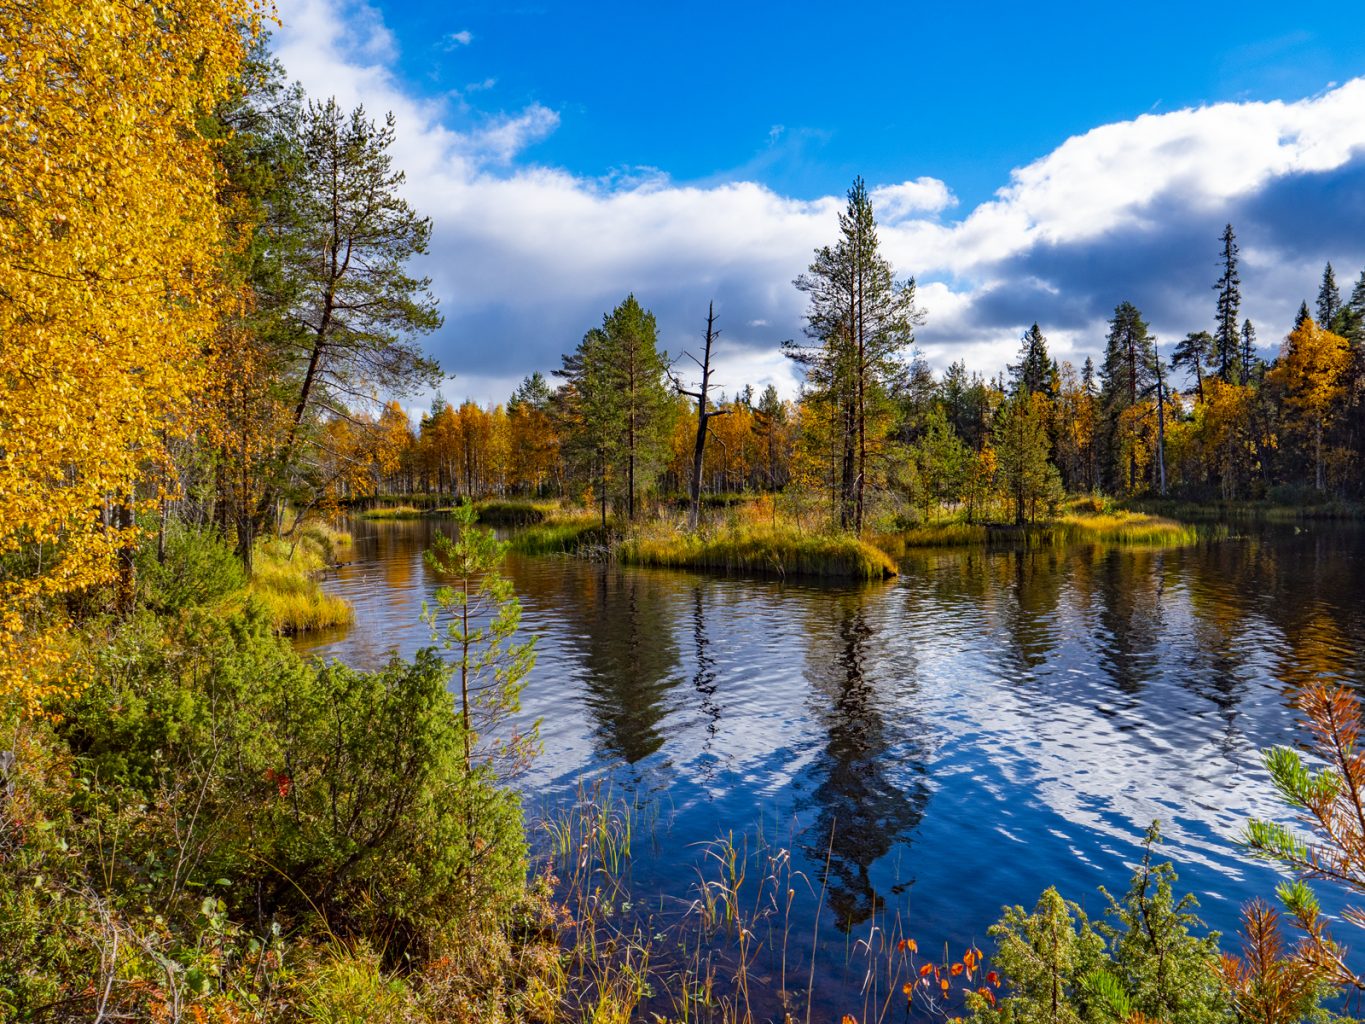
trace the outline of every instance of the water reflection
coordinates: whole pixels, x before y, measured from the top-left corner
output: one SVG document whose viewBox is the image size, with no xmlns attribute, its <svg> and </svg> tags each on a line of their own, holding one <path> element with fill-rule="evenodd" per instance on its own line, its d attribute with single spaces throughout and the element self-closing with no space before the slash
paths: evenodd
<svg viewBox="0 0 1365 1024">
<path fill-rule="evenodd" d="M 846 929 L 867 920 L 885 902 L 871 879 L 871 867 L 909 837 L 922 818 L 929 794 L 924 779 L 928 749 L 925 725 L 902 711 L 917 704 L 918 690 L 913 657 L 903 658 L 889 674 L 877 660 L 878 633 L 869 620 L 869 603 L 887 600 L 887 593 L 871 590 L 840 595 L 827 606 L 817 604 L 813 610 L 831 613 L 829 618 L 810 616 L 805 655 L 811 716 L 826 730 L 823 749 L 810 773 L 818 779 L 809 796 L 815 811 L 813 826 L 805 833 L 805 852 L 814 864 L 827 859 L 828 901 L 838 924 Z M 889 707 L 882 690 L 896 688 L 895 709 Z"/>
<path fill-rule="evenodd" d="M 525 607 L 524 625 L 543 639 L 525 700 L 527 718 L 542 718 L 545 750 L 527 781 L 539 803 L 565 798 L 581 776 L 625 767 L 623 786 L 643 789 L 670 804 L 673 830 L 657 846 L 639 852 L 634 877 L 651 892 L 684 895 L 701 842 L 774 819 L 793 836 L 799 869 L 819 885 L 828 862 L 828 912 L 841 925 L 821 942 L 841 950 L 880 906 L 913 907 L 914 930 L 924 942 L 980 943 L 1003 902 L 1030 902 L 1050 883 L 1076 898 L 1123 883 L 1147 824 L 1160 817 L 1184 888 L 1198 892 L 1209 924 L 1232 931 L 1241 900 L 1273 891 L 1276 875 L 1244 859 L 1235 840 L 1249 815 L 1283 815 L 1259 762 L 1259 749 L 1298 738 L 1290 699 L 1311 680 L 1338 679 L 1365 687 L 1364 547 L 1359 530 L 1310 526 L 1165 552 L 1091 548 L 917 553 L 894 583 L 863 588 L 817 587 L 547 559 L 514 559 L 509 568 Z M 354 524 L 358 558 L 326 583 L 356 604 L 355 628 L 305 640 L 300 647 L 366 667 L 430 642 L 417 614 L 437 582 L 419 565 L 432 523 Z"/>
</svg>

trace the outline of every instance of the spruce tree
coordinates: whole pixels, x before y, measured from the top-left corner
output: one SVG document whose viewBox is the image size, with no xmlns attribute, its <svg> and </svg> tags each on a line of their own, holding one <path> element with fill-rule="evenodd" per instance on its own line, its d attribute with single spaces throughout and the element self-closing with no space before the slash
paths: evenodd
<svg viewBox="0 0 1365 1024">
<path fill-rule="evenodd" d="M 1154 349 L 1147 325 L 1136 306 L 1123 301 L 1116 308 L 1110 323 L 1105 359 L 1101 372 L 1101 406 L 1104 420 L 1107 461 L 1106 469 L 1112 484 L 1122 485 L 1126 474 L 1126 489 L 1130 492 L 1136 490 L 1138 483 L 1137 447 L 1141 432 L 1138 416 L 1140 402 L 1153 385 Z"/>
<path fill-rule="evenodd" d="M 1028 394 L 1039 393 L 1047 395 L 1053 394 L 1056 389 L 1057 367 L 1048 354 L 1045 337 L 1036 322 L 1025 332 L 1021 340 L 1019 363 L 1008 365 L 1012 394 L 1024 393 Z"/>
<path fill-rule="evenodd" d="M 1294 329 L 1297 330 L 1313 318 L 1307 305 L 1306 300 L 1302 301 L 1295 320 Z"/>
<path fill-rule="evenodd" d="M 1330 262 L 1326 262 L 1317 299 L 1317 324 L 1327 331 L 1332 329 L 1337 313 L 1342 307 L 1341 296 L 1335 280 L 1334 270 Z"/>
<path fill-rule="evenodd" d="M 1237 368 L 1239 348 L 1238 319 L 1240 304 L 1240 280 L 1237 269 L 1239 249 L 1230 222 L 1221 237 L 1222 245 L 1221 262 L 1224 270 L 1214 288 L 1218 293 L 1215 334 L 1215 354 L 1219 377 L 1226 382 L 1232 382 Z"/>
<path fill-rule="evenodd" d="M 1250 383 L 1256 375 L 1258 360 L 1256 349 L 1257 340 L 1255 328 L 1250 319 L 1246 319 L 1243 324 L 1241 335 L 1242 339 L 1241 356 L 1241 374 L 1243 383 Z"/>
</svg>

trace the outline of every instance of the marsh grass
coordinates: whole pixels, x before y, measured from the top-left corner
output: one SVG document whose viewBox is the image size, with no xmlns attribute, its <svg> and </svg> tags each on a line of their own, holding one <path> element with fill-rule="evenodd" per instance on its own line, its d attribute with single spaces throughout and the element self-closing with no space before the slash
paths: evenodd
<svg viewBox="0 0 1365 1024">
<path fill-rule="evenodd" d="M 675 895 L 643 900 L 631 879 L 631 852 L 641 841 L 659 842 L 662 816 L 648 805 L 630 804 L 600 783 L 579 790 L 576 800 L 544 823 L 546 874 L 563 904 L 562 975 L 554 993 L 558 1020 L 657 1020 L 688 1024 L 750 1024 L 771 1020 L 796 1022 L 828 1019 L 828 995 L 816 992 L 821 980 L 843 971 L 859 992 L 860 1005 L 836 1008 L 868 1024 L 904 1019 L 911 998 L 919 1009 L 944 1018 L 936 966 L 925 972 L 900 910 L 880 905 L 867 920 L 848 930 L 839 950 L 820 946 L 832 921 L 826 890 L 835 836 L 829 837 L 825 861 L 808 874 L 793 853 L 801 836 L 795 821 L 779 843 L 762 826 L 697 845 L 692 884 Z M 923 980 L 932 972 L 933 987 Z"/>
<path fill-rule="evenodd" d="M 607 534 L 602 530 L 599 518 L 591 513 L 558 515 L 520 531 L 511 538 L 512 550 L 522 554 L 538 555 L 583 553 L 585 547 L 603 547 L 608 539 Z"/>
<path fill-rule="evenodd" d="M 552 501 L 539 501 L 524 499 L 489 499 L 475 503 L 479 522 L 491 526 L 527 526 L 546 522 L 560 511 L 559 503 Z"/>
<path fill-rule="evenodd" d="M 879 580 L 896 576 L 898 567 L 888 554 L 873 545 L 846 534 L 807 534 L 788 526 L 762 526 L 740 525 L 721 529 L 707 535 L 670 530 L 637 533 L 627 537 L 616 550 L 616 557 L 624 564 L 673 568 L 701 569 L 780 577 Z"/>
<path fill-rule="evenodd" d="M 932 523 L 876 537 L 876 544 L 895 557 L 902 557 L 910 549 L 972 546 L 1029 548 L 1086 544 L 1155 548 L 1178 547 L 1196 543 L 1202 534 L 1193 526 L 1150 514 L 1111 508 L 1093 510 L 1084 499 L 1063 510 L 1058 517 L 1045 522 L 1023 526 L 999 524 L 971 524 L 958 520 Z"/>
<path fill-rule="evenodd" d="M 348 624 L 353 621 L 354 611 L 346 601 L 322 590 L 318 578 L 322 571 L 349 555 L 352 540 L 349 534 L 321 523 L 308 523 L 298 526 L 284 536 L 259 539 L 255 547 L 248 593 L 267 609 L 278 633 L 289 635 Z"/>
<path fill-rule="evenodd" d="M 405 520 L 418 519 L 434 514 L 441 510 L 423 509 L 408 505 L 380 507 L 368 509 L 360 513 L 360 517 L 367 520 Z"/>
</svg>

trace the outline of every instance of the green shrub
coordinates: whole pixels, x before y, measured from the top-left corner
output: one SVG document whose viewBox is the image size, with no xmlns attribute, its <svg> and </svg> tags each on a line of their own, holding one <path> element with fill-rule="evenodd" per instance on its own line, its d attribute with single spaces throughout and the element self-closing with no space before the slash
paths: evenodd
<svg viewBox="0 0 1365 1024">
<path fill-rule="evenodd" d="M 212 605 L 240 592 L 246 585 L 246 574 L 231 548 L 214 529 L 198 529 L 172 521 L 167 528 L 164 560 L 158 559 L 155 540 L 148 541 L 137 553 L 137 575 L 141 602 L 147 607 L 160 612 L 169 612 Z"/>
<path fill-rule="evenodd" d="M 1213 972 L 1218 960 L 1218 934 L 1196 936 L 1190 931 L 1201 924 L 1191 911 L 1197 904 L 1191 894 L 1177 900 L 1173 895 L 1174 869 L 1170 863 L 1152 864 L 1152 851 L 1160 836 L 1155 823 L 1147 834 L 1140 863 L 1121 901 L 1100 888 L 1108 903 L 1106 919 L 1093 925 L 1077 904 L 1062 898 L 1053 887 L 1045 891 L 1031 914 L 1018 906 L 1006 908 L 1002 919 L 988 930 L 998 945 L 994 962 L 1005 976 L 1007 994 L 996 1004 L 979 994 L 967 997 L 975 1021 L 999 1024 L 1107 1024 L 1136 1018 L 1175 1024 L 1218 1024 L 1232 1020 L 1226 997 Z"/>
</svg>

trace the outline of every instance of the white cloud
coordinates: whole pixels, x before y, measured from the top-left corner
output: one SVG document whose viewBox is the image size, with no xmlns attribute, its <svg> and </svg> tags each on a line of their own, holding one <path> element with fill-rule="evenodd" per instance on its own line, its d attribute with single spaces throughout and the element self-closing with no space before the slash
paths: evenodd
<svg viewBox="0 0 1365 1024">
<path fill-rule="evenodd" d="M 446 35 L 446 49 L 451 50 L 464 46 L 470 45 L 473 40 L 473 34 L 467 29 Z"/>
<path fill-rule="evenodd" d="M 871 190 L 869 197 L 879 220 L 884 223 L 895 223 L 919 213 L 936 213 L 958 204 L 957 200 L 943 181 L 930 177 L 924 176 L 912 181 L 908 181 L 895 185 L 884 185 Z"/>
<path fill-rule="evenodd" d="M 949 222 L 942 216 L 957 203 L 946 182 L 925 176 L 873 187 L 884 250 L 902 275 L 915 275 L 930 318 L 920 337 L 926 353 L 940 368 L 957 357 L 990 374 L 1013 358 L 1020 332 L 1037 319 L 1057 356 L 1082 358 L 1102 343 L 1105 315 L 1121 298 L 1135 301 L 1167 339 L 1210 324 L 1218 231 L 1226 220 L 1235 223 L 1244 246 L 1244 313 L 1259 323 L 1263 344 L 1274 344 L 1330 257 L 1344 283 L 1365 259 L 1365 204 L 1359 199 L 1365 182 L 1365 78 L 1298 102 L 1225 103 L 1098 126 L 1015 171 L 993 198 Z M 817 246 L 832 240 L 842 195 L 800 201 L 748 180 L 703 187 L 675 183 L 658 169 L 627 169 L 597 180 L 527 161 L 533 145 L 557 130 L 560 114 L 540 104 L 479 117 L 464 111 L 458 129 L 442 104 L 411 95 L 393 75 L 394 44 L 373 9 L 355 0 L 299 0 L 277 42 L 277 54 L 310 93 L 398 116 L 395 163 L 407 171 L 409 198 L 434 221 L 433 253 L 426 265 L 448 321 L 431 348 L 460 378 L 449 393 L 462 398 L 476 380 L 493 389 L 534 369 L 549 370 L 613 304 L 632 291 L 658 315 L 664 343 L 672 352 L 695 343 L 713 297 L 726 332 L 726 380 L 774 381 L 791 392 L 793 377 L 777 343 L 800 333 L 803 298 L 791 285 Z"/>
</svg>

